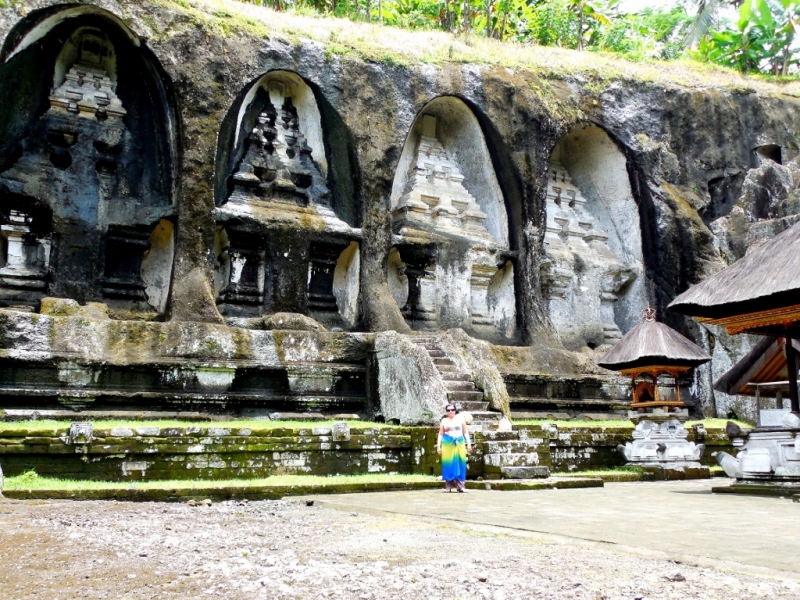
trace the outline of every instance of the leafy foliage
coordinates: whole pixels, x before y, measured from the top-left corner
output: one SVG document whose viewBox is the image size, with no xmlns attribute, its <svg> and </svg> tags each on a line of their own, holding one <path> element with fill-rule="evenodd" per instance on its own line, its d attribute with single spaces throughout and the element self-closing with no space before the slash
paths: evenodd
<svg viewBox="0 0 800 600">
<path fill-rule="evenodd" d="M 706 36 L 702 38 L 694 55 L 698 58 L 734 68 L 744 73 L 759 72 L 787 76 L 798 64 L 793 45 L 800 22 L 800 0 L 744 0 L 739 9 L 739 18 L 735 24 L 716 30 L 710 30 Z"/>
<path fill-rule="evenodd" d="M 620 0 L 239 0 L 283 11 L 289 10 L 378 22 L 391 26 L 417 30 L 438 29 L 461 35 L 476 35 L 528 44 L 617 53 L 635 60 L 657 59 L 672 60 L 686 56 L 738 69 L 743 72 L 760 72 L 786 76 L 796 72 L 798 63 L 793 45 L 800 20 L 800 0 L 672 0 L 671 6 L 624 12 L 619 7 Z M 732 7 L 738 7 L 739 17 L 736 23 L 728 23 L 719 15 Z"/>
</svg>

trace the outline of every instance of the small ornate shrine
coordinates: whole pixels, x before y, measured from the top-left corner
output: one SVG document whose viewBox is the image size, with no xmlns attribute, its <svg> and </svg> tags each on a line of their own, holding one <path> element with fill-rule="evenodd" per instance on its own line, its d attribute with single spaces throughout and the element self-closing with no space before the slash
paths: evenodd
<svg viewBox="0 0 800 600">
<path fill-rule="evenodd" d="M 642 311 L 643 321 L 626 334 L 598 364 L 603 367 L 631 377 L 632 401 L 629 417 L 635 425 L 633 441 L 619 448 L 631 465 L 656 468 L 669 478 L 700 478 L 709 476 L 708 468 L 699 464 L 705 445 L 688 442 L 688 432 L 683 424 L 690 417 L 680 394 L 680 377 L 691 369 L 710 360 L 710 356 L 689 340 L 655 319 L 657 311 L 648 308 Z M 670 376 L 674 386 L 670 395 L 666 380 L 659 383 L 659 377 Z"/>
</svg>

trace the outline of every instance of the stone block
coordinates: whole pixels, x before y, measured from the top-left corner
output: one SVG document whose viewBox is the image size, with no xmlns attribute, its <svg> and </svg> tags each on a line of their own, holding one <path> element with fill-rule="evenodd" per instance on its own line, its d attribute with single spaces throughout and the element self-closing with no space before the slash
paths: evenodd
<svg viewBox="0 0 800 600">
<path fill-rule="evenodd" d="M 550 476 L 550 471 L 548 467 L 538 466 L 518 466 L 516 467 L 501 467 L 500 472 L 505 478 L 514 479 L 523 479 L 546 478 Z"/>
<path fill-rule="evenodd" d="M 351 437 L 349 424 L 345 422 L 335 422 L 332 427 L 332 436 L 334 442 L 345 442 L 350 441 Z"/>
<path fill-rule="evenodd" d="M 490 454 L 484 455 L 484 464 L 488 467 L 528 467 L 539 466 L 540 463 L 538 453 L 506 453 L 504 454 Z"/>
<path fill-rule="evenodd" d="M 89 422 L 73 422 L 70 426 L 68 438 L 68 443 L 75 445 L 83 445 L 90 444 L 93 440 L 93 424 Z"/>
</svg>

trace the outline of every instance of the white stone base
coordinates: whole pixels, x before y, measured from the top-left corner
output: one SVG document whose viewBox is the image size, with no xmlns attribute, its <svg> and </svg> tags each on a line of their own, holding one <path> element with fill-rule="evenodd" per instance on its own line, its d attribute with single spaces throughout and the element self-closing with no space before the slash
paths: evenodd
<svg viewBox="0 0 800 600">
<path fill-rule="evenodd" d="M 778 483 L 800 482 L 800 427 L 760 427 L 750 430 L 744 430 L 742 436 L 733 439 L 733 445 L 741 448 L 736 458 L 724 452 L 719 452 L 714 456 L 728 476 L 741 480 L 768 481 Z"/>
<path fill-rule="evenodd" d="M 670 467 L 686 466 L 699 467 L 699 461 L 705 449 L 705 445 L 687 441 L 688 433 L 681 421 L 684 415 L 680 413 L 674 415 L 667 413 L 656 415 L 633 413 L 632 418 L 636 424 L 633 434 L 633 443 L 629 442 L 624 446 L 619 445 L 619 449 L 631 464 Z"/>
</svg>

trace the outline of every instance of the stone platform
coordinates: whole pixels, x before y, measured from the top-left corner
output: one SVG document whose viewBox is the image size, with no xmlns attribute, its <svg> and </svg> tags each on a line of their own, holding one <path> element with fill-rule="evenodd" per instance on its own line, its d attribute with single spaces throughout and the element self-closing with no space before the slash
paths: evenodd
<svg viewBox="0 0 800 600">
<path fill-rule="evenodd" d="M 453 527 L 471 527 L 490 532 L 498 531 L 561 543 L 580 543 L 592 548 L 613 548 L 615 552 L 728 570 L 740 573 L 767 573 L 771 576 L 800 580 L 800 541 L 792 524 L 797 520 L 797 508 L 790 500 L 714 494 L 712 481 L 696 480 L 667 482 L 608 483 L 602 488 L 549 490 L 498 494 L 492 491 L 470 490 L 470 494 L 446 494 L 439 491 L 415 491 L 302 497 L 322 506 L 353 512 L 381 515 L 404 515 Z M 718 597 L 738 597 L 734 591 L 720 589 Z M 679 597 L 687 597 L 689 589 L 678 591 Z M 746 532 L 746 539 L 735 532 Z"/>
</svg>

